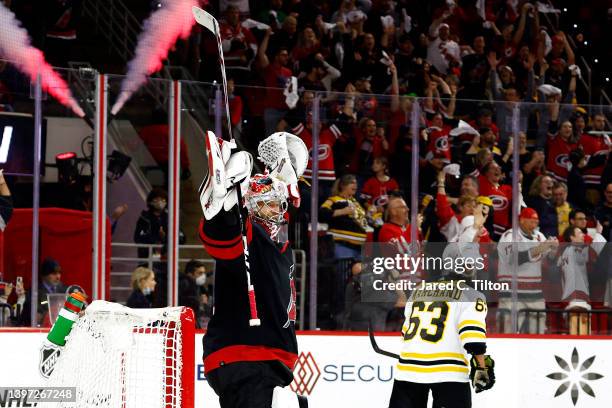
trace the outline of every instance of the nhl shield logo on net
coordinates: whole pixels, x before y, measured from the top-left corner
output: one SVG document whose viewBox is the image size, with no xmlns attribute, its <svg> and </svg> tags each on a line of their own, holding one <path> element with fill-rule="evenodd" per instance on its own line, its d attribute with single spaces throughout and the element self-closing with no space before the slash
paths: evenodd
<svg viewBox="0 0 612 408">
<path fill-rule="evenodd" d="M 39 370 L 40 374 L 45 378 L 49 378 L 53 371 L 56 363 L 59 358 L 61 351 L 59 348 L 48 345 L 45 345 L 40 351 L 40 355 Z"/>
</svg>

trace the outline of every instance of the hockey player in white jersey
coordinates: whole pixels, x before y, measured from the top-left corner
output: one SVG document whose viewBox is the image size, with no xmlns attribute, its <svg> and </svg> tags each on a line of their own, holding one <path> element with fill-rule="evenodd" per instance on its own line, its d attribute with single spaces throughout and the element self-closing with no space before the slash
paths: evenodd
<svg viewBox="0 0 612 408">
<path fill-rule="evenodd" d="M 433 407 L 456 408 L 471 408 L 471 398 L 470 379 L 477 393 L 491 388 L 495 381 L 493 360 L 486 354 L 486 325 L 487 303 L 484 295 L 469 286 L 469 277 L 474 271 L 449 272 L 445 281 L 436 284 L 446 283 L 450 289 L 446 290 L 416 290 L 411 293 L 405 308 L 405 322 L 402 328 L 403 335 L 400 355 L 394 373 L 394 384 L 388 408 L 427 408 L 428 395 L 431 390 L 433 398 Z M 480 256 L 477 245 L 451 243 L 447 248 L 443 257 L 462 257 L 475 259 Z"/>
</svg>

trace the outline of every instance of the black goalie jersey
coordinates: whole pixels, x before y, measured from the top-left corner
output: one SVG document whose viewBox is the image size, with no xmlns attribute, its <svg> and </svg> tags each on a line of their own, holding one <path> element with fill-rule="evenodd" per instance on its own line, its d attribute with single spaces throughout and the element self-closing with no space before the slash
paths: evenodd
<svg viewBox="0 0 612 408">
<path fill-rule="evenodd" d="M 214 292 L 214 312 L 203 340 L 205 374 L 223 365 L 240 361 L 253 361 L 276 360 L 283 363 L 292 371 L 297 357 L 297 343 L 295 331 L 296 310 L 295 271 L 292 251 L 288 242 L 282 245 L 273 242 L 267 233 L 260 225 L 247 221 L 247 237 L 249 254 L 251 281 L 255 288 L 258 316 L 261 321 L 261 326 L 249 327 L 250 312 L 243 249 L 243 244 L 237 207 L 229 212 L 222 211 L 210 221 L 203 220 L 200 229 L 200 236 L 208 253 L 216 259 L 216 266 Z"/>
</svg>

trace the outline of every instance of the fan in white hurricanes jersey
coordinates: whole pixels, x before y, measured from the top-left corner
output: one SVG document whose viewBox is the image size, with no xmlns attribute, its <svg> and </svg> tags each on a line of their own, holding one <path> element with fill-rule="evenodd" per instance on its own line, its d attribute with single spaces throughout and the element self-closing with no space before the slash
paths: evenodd
<svg viewBox="0 0 612 408">
<path fill-rule="evenodd" d="M 405 308 L 405 322 L 402 328 L 403 335 L 400 356 L 396 366 L 393 389 L 389 404 L 390 408 L 411 407 L 418 408 L 427 406 L 428 394 L 432 392 L 434 406 L 449 408 L 471 408 L 471 392 L 470 379 L 477 393 L 491 388 L 494 383 L 494 361 L 486 354 L 486 326 L 487 304 L 484 295 L 468 285 L 472 270 L 461 273 L 449 272 L 444 283 L 452 283 L 452 290 L 414 290 L 410 296 Z M 478 258 L 478 245 L 452 243 L 445 250 L 444 257 Z"/>
<path fill-rule="evenodd" d="M 562 272 L 562 287 L 563 289 L 562 298 L 564 302 L 568 302 L 566 309 L 577 309 L 592 310 L 589 301 L 589 287 L 587 269 L 587 264 L 589 260 L 589 246 L 585 244 L 585 235 L 579 227 L 570 225 L 563 233 L 563 241 L 568 243 L 558 259 L 557 264 L 560 268 Z"/>
<path fill-rule="evenodd" d="M 523 208 L 519 217 L 520 228 L 517 235 L 518 239 L 516 245 L 512 242 L 513 236 L 512 229 L 506 231 L 502 236 L 498 245 L 499 262 L 498 277 L 499 282 L 512 283 L 512 272 L 514 268 L 514 250 L 518 250 L 517 259 L 518 257 L 517 276 L 518 288 L 517 292 L 518 298 L 517 308 L 519 312 L 525 309 L 545 309 L 545 303 L 542 288 L 542 262 L 545 256 L 553 257 L 559 244 L 557 238 L 547 238 L 537 230 L 539 219 L 537 212 L 531 208 Z M 545 330 L 545 313 L 519 313 L 518 318 L 519 331 L 526 333 L 536 333 L 543 334 Z M 512 332 L 510 317 L 510 312 L 512 308 L 511 292 L 500 292 L 498 322 L 503 323 L 502 332 Z"/>
</svg>

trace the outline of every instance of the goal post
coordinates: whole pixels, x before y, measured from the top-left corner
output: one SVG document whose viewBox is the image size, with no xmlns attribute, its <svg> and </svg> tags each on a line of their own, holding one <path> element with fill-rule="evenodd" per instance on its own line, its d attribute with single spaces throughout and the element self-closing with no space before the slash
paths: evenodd
<svg viewBox="0 0 612 408">
<path fill-rule="evenodd" d="M 60 402 L 56 407 L 75 408 L 103 407 L 108 408 L 194 408 L 195 353 L 195 322 L 193 310 L 186 307 L 174 307 L 154 309 L 133 309 L 114 303 L 103 301 L 95 301 L 86 308 L 84 315 L 77 320 L 71 332 L 49 379 L 49 386 L 76 387 L 76 403 Z"/>
</svg>

